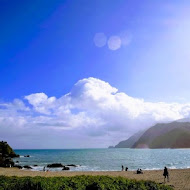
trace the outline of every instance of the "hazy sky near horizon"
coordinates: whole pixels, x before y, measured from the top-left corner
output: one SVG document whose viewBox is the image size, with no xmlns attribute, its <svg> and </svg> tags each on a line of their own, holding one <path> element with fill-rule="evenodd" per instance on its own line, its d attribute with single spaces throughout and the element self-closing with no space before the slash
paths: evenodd
<svg viewBox="0 0 190 190">
<path fill-rule="evenodd" d="M 189 73 L 190 67 L 190 1 L 166 0 L 155 1 L 147 0 L 142 1 L 138 0 L 97 0 L 93 1 L 83 0 L 74 1 L 60 0 L 32 0 L 28 1 L 20 0 L 0 0 L 0 7 L 0 134 L 0 139 L 7 140 L 16 148 L 60 148 L 105 147 L 109 145 L 113 145 L 119 141 L 125 139 L 135 132 L 157 122 L 170 121 L 189 116 L 190 106 L 190 77 Z"/>
</svg>

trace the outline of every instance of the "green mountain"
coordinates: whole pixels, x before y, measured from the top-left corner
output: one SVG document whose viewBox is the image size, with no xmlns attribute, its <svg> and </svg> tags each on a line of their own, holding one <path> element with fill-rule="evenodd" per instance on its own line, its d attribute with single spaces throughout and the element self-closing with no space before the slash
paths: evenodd
<svg viewBox="0 0 190 190">
<path fill-rule="evenodd" d="M 182 122 L 174 121 L 176 122 L 167 123 L 163 123 L 157 124 L 154 126 L 145 131 L 145 133 L 136 141 L 132 147 L 133 148 L 190 148 L 190 122 Z"/>
<path fill-rule="evenodd" d="M 141 131 L 137 133 L 136 133 L 126 140 L 120 142 L 114 147 L 117 148 L 131 148 L 134 144 L 135 142 L 139 140 L 139 139 L 142 135 L 144 132 L 145 131 Z"/>
</svg>

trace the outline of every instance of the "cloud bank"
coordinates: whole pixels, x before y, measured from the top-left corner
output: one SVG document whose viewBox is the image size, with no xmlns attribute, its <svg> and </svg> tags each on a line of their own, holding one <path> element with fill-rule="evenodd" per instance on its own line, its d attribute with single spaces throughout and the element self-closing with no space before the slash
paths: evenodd
<svg viewBox="0 0 190 190">
<path fill-rule="evenodd" d="M 23 99 L 16 99 L 12 102 L 0 102 L 0 139 L 9 141 L 14 148 L 76 148 L 99 147 L 106 147 L 110 145 L 113 145 L 126 138 L 138 131 L 146 128 L 158 122 L 166 122 L 188 117 L 190 112 L 190 104 L 169 103 L 159 102 L 147 102 L 142 99 L 131 97 L 115 88 L 108 83 L 98 79 L 90 77 L 78 81 L 73 87 L 70 92 L 59 98 L 53 97 L 49 97 L 44 93 L 36 93 L 25 96 Z"/>
</svg>

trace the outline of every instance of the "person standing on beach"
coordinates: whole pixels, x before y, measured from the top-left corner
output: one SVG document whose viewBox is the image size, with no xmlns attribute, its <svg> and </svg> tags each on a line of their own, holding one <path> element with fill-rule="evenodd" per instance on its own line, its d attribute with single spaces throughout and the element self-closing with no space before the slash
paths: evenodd
<svg viewBox="0 0 190 190">
<path fill-rule="evenodd" d="M 122 164 L 122 171 L 124 171 L 124 166 Z"/>
<path fill-rule="evenodd" d="M 165 184 L 165 180 L 167 176 L 167 180 L 169 183 L 169 175 L 167 167 L 166 168 L 165 166 L 163 175 L 164 177 L 164 182 Z"/>
</svg>

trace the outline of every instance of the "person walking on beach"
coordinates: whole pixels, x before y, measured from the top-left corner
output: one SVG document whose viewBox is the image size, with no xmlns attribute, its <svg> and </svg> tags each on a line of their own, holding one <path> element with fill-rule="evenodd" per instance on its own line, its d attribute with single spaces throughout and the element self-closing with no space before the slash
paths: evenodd
<svg viewBox="0 0 190 190">
<path fill-rule="evenodd" d="M 122 171 L 124 171 L 124 166 L 122 164 Z"/>
<path fill-rule="evenodd" d="M 142 169 L 139 169 L 138 167 L 137 174 L 143 174 L 143 173 Z"/>
<path fill-rule="evenodd" d="M 166 168 L 165 166 L 163 175 L 164 177 L 164 182 L 165 184 L 165 180 L 167 176 L 167 180 L 169 183 L 169 175 L 167 167 Z"/>
</svg>

